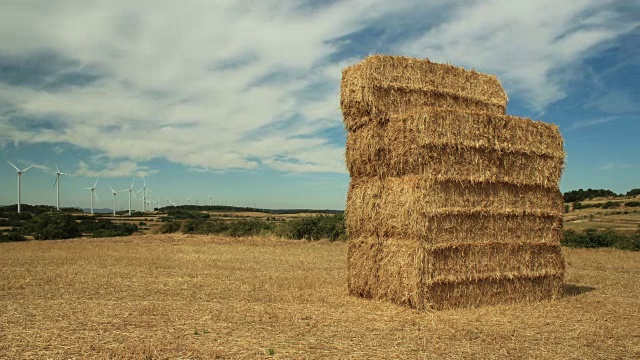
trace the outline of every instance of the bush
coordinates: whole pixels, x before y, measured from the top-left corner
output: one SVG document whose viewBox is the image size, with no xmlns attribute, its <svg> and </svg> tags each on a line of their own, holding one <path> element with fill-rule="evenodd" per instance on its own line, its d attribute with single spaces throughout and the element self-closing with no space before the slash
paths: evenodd
<svg viewBox="0 0 640 360">
<path fill-rule="evenodd" d="M 167 212 L 167 215 L 175 219 L 182 220 L 205 220 L 210 218 L 210 214 L 197 211 L 193 211 L 185 210 L 174 209 Z"/>
<path fill-rule="evenodd" d="M 640 251 L 640 233 L 636 233 L 636 234 L 630 236 L 626 236 L 619 241 L 613 246 L 615 247 L 621 250 L 623 250 Z"/>
<path fill-rule="evenodd" d="M 571 230 L 566 230 L 561 244 L 568 247 L 589 248 L 613 247 L 624 250 L 640 250 L 640 230 L 633 234 L 629 235 L 613 231 L 612 229 L 599 230 L 594 228 L 590 228 L 581 233 Z"/>
<path fill-rule="evenodd" d="M 626 194 L 626 196 L 630 196 L 628 197 L 635 196 L 633 197 L 640 195 L 640 189 L 638 188 L 630 190 Z"/>
<path fill-rule="evenodd" d="M 575 202 L 572 209 L 577 210 L 591 208 L 601 208 L 603 205 L 603 203 L 585 204 L 579 202 Z"/>
<path fill-rule="evenodd" d="M 131 223 L 115 223 L 109 220 L 96 219 L 90 218 L 85 218 L 80 221 L 80 228 L 82 232 L 91 232 L 93 237 L 107 237 L 128 236 L 139 230 L 138 226 Z"/>
<path fill-rule="evenodd" d="M 170 233 L 174 233 L 180 230 L 181 227 L 179 222 L 171 221 L 166 221 L 168 222 L 163 222 L 162 226 L 160 227 L 159 232 L 162 234 Z"/>
<path fill-rule="evenodd" d="M 21 234 L 18 231 L 12 230 L 5 234 L 0 233 L 0 242 L 9 242 L 26 241 L 27 239 Z"/>
<path fill-rule="evenodd" d="M 51 213 L 45 213 L 35 216 L 31 222 L 27 223 L 23 226 L 23 233 L 33 233 L 34 240 L 48 240 L 65 239 L 81 237 L 82 233 L 78 224 L 71 215 L 57 212 L 53 212 Z"/>
<path fill-rule="evenodd" d="M 636 201 L 630 201 L 623 204 L 627 207 L 640 207 L 640 202 Z"/>
<path fill-rule="evenodd" d="M 273 230 L 273 226 L 267 222 L 261 220 L 255 219 L 250 219 L 248 220 L 241 220 L 232 222 L 228 224 L 229 228 L 226 232 L 227 235 L 235 237 L 250 236 L 256 236 L 266 232 L 269 232 Z"/>
<path fill-rule="evenodd" d="M 609 201 L 605 203 L 600 206 L 604 209 L 617 208 L 621 206 L 621 204 L 622 203 L 618 202 Z"/>
<path fill-rule="evenodd" d="M 346 239 L 346 231 L 344 223 L 344 218 L 342 214 L 334 215 L 323 215 L 307 217 L 302 217 L 281 225 L 283 226 L 279 231 L 278 235 L 292 239 L 303 239 L 312 240 L 327 239 L 331 241 Z"/>
</svg>

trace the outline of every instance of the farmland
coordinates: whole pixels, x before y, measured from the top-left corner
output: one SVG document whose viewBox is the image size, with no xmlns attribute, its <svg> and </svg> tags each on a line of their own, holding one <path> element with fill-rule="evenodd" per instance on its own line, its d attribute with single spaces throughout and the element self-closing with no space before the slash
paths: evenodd
<svg viewBox="0 0 640 360">
<path fill-rule="evenodd" d="M 607 249 L 563 249 L 567 264 L 565 295 L 558 301 L 533 304 L 520 304 L 451 311 L 421 313 L 384 302 L 366 300 L 348 296 L 346 284 L 346 243 L 340 242 L 283 240 L 275 238 L 237 238 L 169 234 L 100 239 L 85 239 L 39 242 L 0 243 L 0 358 L 90 358 L 139 359 L 174 358 L 196 359 L 227 358 L 472 358 L 639 358 L 640 354 L 638 318 L 640 306 L 640 253 Z"/>
</svg>

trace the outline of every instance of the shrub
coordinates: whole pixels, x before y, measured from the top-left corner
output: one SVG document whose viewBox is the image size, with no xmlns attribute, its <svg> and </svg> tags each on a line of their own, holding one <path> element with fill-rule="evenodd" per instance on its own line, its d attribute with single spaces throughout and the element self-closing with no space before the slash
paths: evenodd
<svg viewBox="0 0 640 360">
<path fill-rule="evenodd" d="M 637 232 L 631 235 L 627 235 L 613 231 L 612 229 L 599 230 L 594 228 L 589 228 L 580 233 L 573 230 L 566 230 L 561 244 L 565 246 L 583 248 L 592 248 L 613 247 L 626 250 L 640 250 L 640 231 Z"/>
<path fill-rule="evenodd" d="M 71 215 L 55 212 L 50 213 L 45 213 L 38 215 L 30 222 L 24 225 L 24 232 L 33 234 L 34 239 L 39 240 L 48 240 L 63 239 L 76 238 L 82 235 L 79 224 L 74 219 Z"/>
<path fill-rule="evenodd" d="M 273 225 L 261 220 L 255 219 L 250 219 L 246 220 L 240 220 L 229 223 L 229 228 L 226 233 L 227 235 L 235 237 L 250 236 L 256 236 L 261 234 L 265 232 L 269 232 L 273 229 Z"/>
<path fill-rule="evenodd" d="M 139 230 L 138 226 L 130 223 L 115 223 L 109 220 L 86 218 L 80 221 L 80 228 L 82 232 L 91 232 L 93 237 L 107 237 L 128 236 Z"/>
<path fill-rule="evenodd" d="M 12 230 L 7 233 L 4 234 L 0 233 L 0 242 L 12 242 L 23 241 L 27 240 L 24 236 L 17 231 L 13 230 Z"/>
<path fill-rule="evenodd" d="M 616 248 L 623 250 L 640 251 L 640 233 L 636 233 L 630 236 L 626 236 L 619 240 L 614 246 Z"/>
<path fill-rule="evenodd" d="M 640 202 L 636 201 L 630 201 L 623 204 L 627 207 L 640 207 Z"/>
<path fill-rule="evenodd" d="M 303 239 L 312 240 L 327 239 L 331 241 L 346 239 L 346 232 L 344 222 L 344 218 L 342 214 L 334 215 L 323 215 L 307 217 L 302 217 L 289 222 L 282 225 L 282 227 L 279 231 L 278 235 L 292 239 Z"/>
<path fill-rule="evenodd" d="M 587 204 L 579 203 L 581 202 L 577 202 L 573 204 L 573 209 L 576 210 L 591 208 L 600 208 L 604 205 L 601 203 Z"/>
<path fill-rule="evenodd" d="M 182 210 L 174 209 L 167 212 L 167 215 L 175 219 L 182 220 L 205 220 L 210 218 L 210 214 L 197 211 Z"/>
<path fill-rule="evenodd" d="M 159 231 L 161 234 L 172 233 L 179 231 L 181 227 L 180 223 L 175 221 L 166 221 L 168 222 L 163 222 L 162 226 L 160 227 Z"/>
<path fill-rule="evenodd" d="M 621 206 L 621 204 L 622 203 L 618 202 L 609 201 L 605 203 L 600 206 L 604 209 L 617 208 Z"/>
</svg>

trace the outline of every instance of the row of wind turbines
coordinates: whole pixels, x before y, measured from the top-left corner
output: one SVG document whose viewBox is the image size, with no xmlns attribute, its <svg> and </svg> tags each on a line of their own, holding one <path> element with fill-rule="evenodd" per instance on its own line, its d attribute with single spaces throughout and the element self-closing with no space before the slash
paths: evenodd
<svg viewBox="0 0 640 360">
<path fill-rule="evenodd" d="M 33 167 L 35 165 L 28 166 L 27 168 L 21 169 L 8 160 L 6 161 L 15 169 L 18 176 L 18 197 L 17 212 L 20 213 L 21 209 L 22 178 L 23 174 Z M 129 192 L 129 216 L 132 216 L 132 201 L 131 196 L 136 197 L 133 191 L 135 183 L 135 178 L 130 187 L 127 189 L 116 191 L 110 185 L 109 187 L 114 197 L 113 202 L 113 215 L 116 216 L 116 197 L 119 192 Z M 56 187 L 56 209 L 60 211 L 60 176 L 69 174 L 61 172 L 59 168 L 56 165 L 56 178 L 53 186 Z M 144 181 L 143 187 L 141 188 L 143 205 L 143 211 L 149 211 L 152 201 L 147 199 L 147 190 L 149 190 L 146 185 L 146 180 L 142 180 Z M 94 198 L 98 200 L 97 194 L 95 192 L 98 182 L 98 177 L 92 187 L 83 188 L 91 191 L 90 208 L 91 215 L 94 215 L 94 206 L 93 202 Z M 176 205 L 169 199 L 167 199 L 169 205 Z M 156 207 L 159 207 L 160 202 L 158 198 L 156 202 Z"/>
</svg>

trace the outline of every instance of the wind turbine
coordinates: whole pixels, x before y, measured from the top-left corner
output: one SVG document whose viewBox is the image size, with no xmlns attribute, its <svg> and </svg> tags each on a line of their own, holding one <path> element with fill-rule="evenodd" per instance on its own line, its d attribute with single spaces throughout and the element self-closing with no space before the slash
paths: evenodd
<svg viewBox="0 0 640 360">
<path fill-rule="evenodd" d="M 30 169 L 33 165 L 30 166 L 22 170 L 21 170 L 12 163 L 11 162 L 7 160 L 10 165 L 15 169 L 18 175 L 18 197 L 17 212 L 20 213 L 21 211 L 21 184 L 22 174 Z"/>
<path fill-rule="evenodd" d="M 96 178 L 96 180 L 93 186 L 93 187 L 84 188 L 84 189 L 89 190 L 91 190 L 91 215 L 94 215 L 93 200 L 94 196 L 96 197 L 96 201 L 97 199 L 98 201 L 97 194 L 95 194 L 95 190 L 98 182 L 98 178 Z"/>
<path fill-rule="evenodd" d="M 56 167 L 56 171 L 57 169 L 56 175 L 56 179 L 54 183 L 54 186 L 56 186 L 56 206 L 58 211 L 60 210 L 59 193 L 60 182 L 59 179 L 61 175 L 68 175 L 70 174 L 62 173 L 59 169 L 57 165 Z"/>
<path fill-rule="evenodd" d="M 128 191 L 129 193 L 129 216 L 132 216 L 131 198 L 131 197 L 133 193 L 133 187 L 135 183 L 135 177 L 134 179 L 130 187 L 130 188 L 121 191 Z"/>
<path fill-rule="evenodd" d="M 213 196 L 209 196 L 210 202 L 210 206 L 213 206 Z"/>
<path fill-rule="evenodd" d="M 111 190 L 114 197 L 113 204 L 113 216 L 116 216 L 116 195 L 121 191 L 115 191 L 110 185 L 109 187 Z"/>
<path fill-rule="evenodd" d="M 146 180 L 143 176 L 143 185 L 142 189 L 141 189 L 143 193 L 142 200 L 143 208 L 142 206 L 142 211 L 145 212 L 146 212 L 146 192 L 147 188 L 146 185 Z"/>
</svg>

